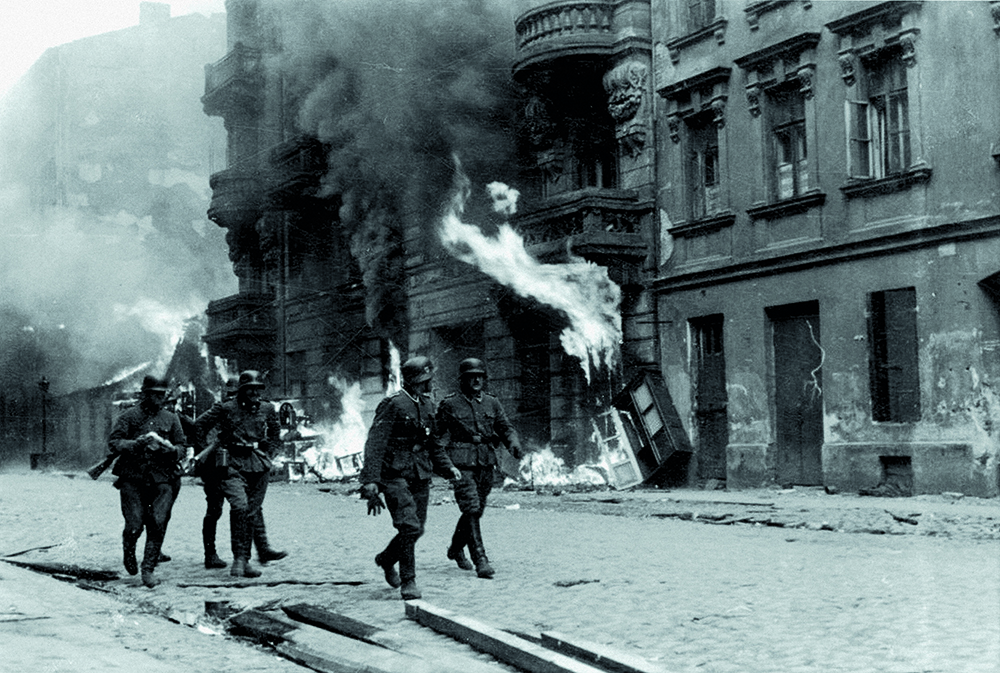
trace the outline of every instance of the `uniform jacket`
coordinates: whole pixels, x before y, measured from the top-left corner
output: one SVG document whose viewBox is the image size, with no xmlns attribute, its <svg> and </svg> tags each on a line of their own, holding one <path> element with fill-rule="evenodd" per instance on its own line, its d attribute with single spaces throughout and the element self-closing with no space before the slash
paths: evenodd
<svg viewBox="0 0 1000 673">
<path fill-rule="evenodd" d="M 197 419 L 195 426 L 199 449 L 205 447 L 207 434 L 214 428 L 218 429 L 217 441 L 219 446 L 229 453 L 229 466 L 241 472 L 265 472 L 271 469 L 273 456 L 280 450 L 280 427 L 277 414 L 269 402 L 262 400 L 256 410 L 243 409 L 235 398 L 224 402 L 217 402 Z"/>
<path fill-rule="evenodd" d="M 452 462 L 461 469 L 493 466 L 497 465 L 496 446 L 503 444 L 518 458 L 520 453 L 520 442 L 517 432 L 512 426 L 502 406 L 496 397 L 484 392 L 470 399 L 461 393 L 454 393 L 444 398 L 438 408 L 436 416 L 436 432 L 441 443 L 445 445 Z"/>
<path fill-rule="evenodd" d="M 433 407 L 428 399 L 419 396 L 416 400 L 403 390 L 383 399 L 379 404 L 365 444 L 364 463 L 359 479 L 361 484 L 374 483 L 384 484 L 387 480 L 401 477 L 411 479 L 430 479 L 435 469 L 442 475 L 449 474 L 452 464 L 442 446 L 435 440 L 432 432 L 433 416 Z"/>
<path fill-rule="evenodd" d="M 124 479 L 149 481 L 164 483 L 178 479 L 181 473 L 180 461 L 184 456 L 187 442 L 179 418 L 175 413 L 160 408 L 151 414 L 140 404 L 124 410 L 114 424 L 108 443 L 111 451 L 120 454 L 111 473 Z M 140 444 L 139 437 L 153 431 L 178 448 L 173 451 L 147 447 Z"/>
</svg>

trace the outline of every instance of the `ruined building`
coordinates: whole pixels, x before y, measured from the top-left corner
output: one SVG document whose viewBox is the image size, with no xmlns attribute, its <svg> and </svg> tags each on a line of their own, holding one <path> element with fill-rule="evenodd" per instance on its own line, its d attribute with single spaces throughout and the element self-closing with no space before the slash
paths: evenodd
<svg viewBox="0 0 1000 673">
<path fill-rule="evenodd" d="M 213 177 L 212 218 L 227 229 L 241 293 L 212 303 L 207 341 L 216 353 L 271 370 L 283 394 L 310 397 L 337 363 L 375 398 L 384 386 L 389 335 L 405 353 L 428 353 L 448 372 L 462 356 L 484 354 L 491 366 L 491 385 L 532 440 L 549 443 L 570 463 L 588 459 L 589 413 L 611 396 L 632 415 L 641 445 L 669 425 L 669 444 L 692 458 L 676 466 L 691 484 L 716 479 L 733 488 L 775 484 L 997 496 L 1000 261 L 1000 119 L 992 112 L 1000 98 L 1000 4 L 992 2 L 811 2 L 807 0 L 629 0 L 532 2 L 510 24 L 512 96 L 523 206 L 513 223 L 538 259 L 556 263 L 580 256 L 601 265 L 622 290 L 623 345 L 619 365 L 590 385 L 558 345 L 563 316 L 499 286 L 475 271 L 450 262 L 418 226 L 401 226 L 397 259 L 406 314 L 380 316 L 366 296 L 366 268 L 337 261 L 352 242 L 338 239 L 334 224 L 344 211 L 336 190 L 323 190 L 325 140 L 300 133 L 276 68 L 281 52 L 252 0 L 229 0 L 229 55 L 207 69 L 205 108 L 227 120 L 230 168 Z M 647 417 L 652 393 L 662 417 Z"/>
</svg>

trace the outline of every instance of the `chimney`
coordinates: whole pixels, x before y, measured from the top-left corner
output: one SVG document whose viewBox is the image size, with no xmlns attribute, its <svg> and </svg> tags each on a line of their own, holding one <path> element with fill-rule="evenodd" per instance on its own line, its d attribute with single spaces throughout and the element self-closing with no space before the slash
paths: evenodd
<svg viewBox="0 0 1000 673">
<path fill-rule="evenodd" d="M 171 8 L 169 4 L 145 1 L 140 3 L 140 26 L 151 27 L 164 24 L 169 21 Z"/>
</svg>

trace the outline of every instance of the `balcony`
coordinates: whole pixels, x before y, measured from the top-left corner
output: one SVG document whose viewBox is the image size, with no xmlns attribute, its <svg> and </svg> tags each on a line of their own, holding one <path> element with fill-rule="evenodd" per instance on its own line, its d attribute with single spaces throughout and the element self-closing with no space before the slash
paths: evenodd
<svg viewBox="0 0 1000 673">
<path fill-rule="evenodd" d="M 205 92 L 201 100 L 205 114 L 209 116 L 227 116 L 241 114 L 255 114 L 259 111 L 263 92 L 264 79 L 260 52 L 245 46 L 238 42 L 227 55 L 217 62 L 205 65 Z"/>
<path fill-rule="evenodd" d="M 324 207 L 329 200 L 315 196 L 319 190 L 322 178 L 327 172 L 327 156 L 329 152 L 329 146 L 312 137 L 300 136 L 280 144 L 271 149 L 269 162 L 273 170 L 273 183 L 267 191 L 267 207 L 274 210 L 293 209 L 301 210 L 310 207 Z"/>
<path fill-rule="evenodd" d="M 613 25 L 616 2 L 559 0 L 524 13 L 515 21 L 516 41 L 515 75 L 531 65 L 567 56 L 605 56 L 612 53 L 615 41 Z"/>
<path fill-rule="evenodd" d="M 233 169 L 227 169 L 214 174 L 210 177 L 210 186 L 212 190 L 212 198 L 208 211 L 208 218 L 220 226 L 235 231 L 243 227 L 252 225 L 261 215 L 262 200 L 260 179 L 255 174 Z"/>
<path fill-rule="evenodd" d="M 564 261 L 569 253 L 583 257 L 602 265 L 639 264 L 649 252 L 642 230 L 642 219 L 653 212 L 652 202 L 640 202 L 632 191 L 593 188 L 567 193 L 548 201 L 545 207 L 519 216 L 514 222 L 524 237 L 526 246 L 535 257 L 546 262 Z"/>
<path fill-rule="evenodd" d="M 210 302 L 206 311 L 208 326 L 202 341 L 208 344 L 213 355 L 229 359 L 235 359 L 241 362 L 254 361 L 271 356 L 273 350 L 272 345 L 275 339 L 275 326 L 271 297 L 263 294 L 237 294 Z"/>
</svg>

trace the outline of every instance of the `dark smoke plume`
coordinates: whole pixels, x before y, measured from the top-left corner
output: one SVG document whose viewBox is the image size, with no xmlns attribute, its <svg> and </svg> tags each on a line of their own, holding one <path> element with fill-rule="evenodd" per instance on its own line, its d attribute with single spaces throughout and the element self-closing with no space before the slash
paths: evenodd
<svg viewBox="0 0 1000 673">
<path fill-rule="evenodd" d="M 340 225 L 345 228 L 367 285 L 369 321 L 389 337 L 403 334 L 405 318 L 395 308 L 404 306 L 402 246 L 414 230 L 425 246 L 439 246 L 434 232 L 450 196 L 456 154 L 475 184 L 513 179 L 512 115 L 515 97 L 510 82 L 514 13 L 509 2 L 484 0 L 304 1 L 265 0 L 260 16 L 263 24 L 274 29 L 283 52 L 282 68 L 290 100 L 297 101 L 299 130 L 331 145 L 324 185 L 328 193 L 341 195 Z"/>
</svg>

